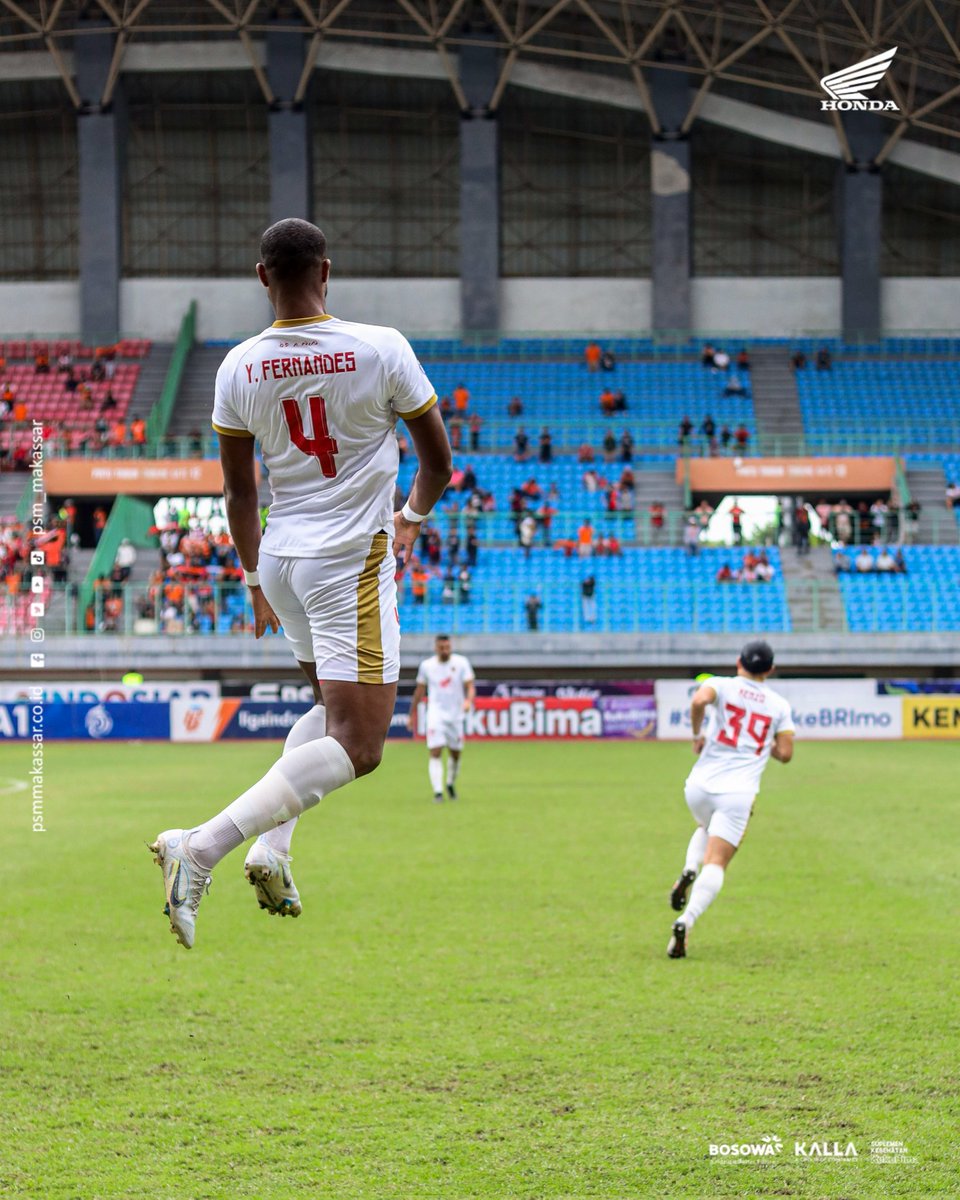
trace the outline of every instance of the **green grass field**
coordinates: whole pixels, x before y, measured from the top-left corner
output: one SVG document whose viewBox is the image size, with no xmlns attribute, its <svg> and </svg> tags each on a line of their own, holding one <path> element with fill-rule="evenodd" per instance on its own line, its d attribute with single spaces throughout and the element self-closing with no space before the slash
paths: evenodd
<svg viewBox="0 0 960 1200">
<path fill-rule="evenodd" d="M 328 800 L 302 821 L 293 850 L 304 915 L 284 922 L 258 911 L 237 853 L 220 865 L 200 912 L 197 947 L 185 953 L 167 930 L 160 875 L 143 844 L 164 827 L 198 823 L 247 786 L 277 754 L 277 745 L 47 746 L 46 834 L 29 833 L 29 794 L 10 790 L 10 780 L 25 776 L 25 750 L 3 747 L 0 763 L 7 871 L 2 897 L 3 970 L 0 985 L 0 1197 L 46 1200 L 260 1198 L 371 1200 L 705 1197 L 953 1197 L 957 1195 L 956 797 L 960 747 L 948 744 L 802 744 L 791 767 L 771 763 L 749 834 L 718 901 L 697 926 L 686 961 L 665 958 L 672 915 L 666 900 L 692 827 L 680 791 L 690 754 L 685 744 L 471 745 L 464 760 L 461 803 L 431 804 L 422 746 L 390 746 L 382 771 Z M 756 1142 L 767 1133 L 784 1139 L 779 1158 L 736 1162 L 710 1159 L 709 1142 Z M 793 1140 L 855 1142 L 857 1162 L 796 1161 Z M 903 1140 L 916 1164 L 870 1162 L 870 1139 Z"/>
</svg>

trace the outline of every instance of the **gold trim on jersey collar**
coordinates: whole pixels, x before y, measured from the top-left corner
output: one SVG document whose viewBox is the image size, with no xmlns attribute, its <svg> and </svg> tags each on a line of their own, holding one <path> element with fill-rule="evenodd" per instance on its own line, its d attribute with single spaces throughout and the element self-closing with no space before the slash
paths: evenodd
<svg viewBox="0 0 960 1200">
<path fill-rule="evenodd" d="M 319 314 L 312 316 L 303 318 L 279 320 L 274 321 L 272 327 L 277 328 L 286 328 L 305 325 L 333 319 L 332 314 Z"/>
</svg>

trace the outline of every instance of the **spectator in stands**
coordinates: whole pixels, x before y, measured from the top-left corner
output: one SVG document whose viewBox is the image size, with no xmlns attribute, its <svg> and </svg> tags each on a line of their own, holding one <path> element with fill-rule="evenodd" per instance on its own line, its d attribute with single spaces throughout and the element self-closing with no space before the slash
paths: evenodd
<svg viewBox="0 0 960 1200">
<path fill-rule="evenodd" d="M 101 415 L 107 416 L 113 412 L 117 407 L 117 403 L 112 393 L 112 389 L 108 389 L 106 395 L 103 400 L 100 409 Z M 193 430 L 190 435 L 193 436 Z"/>
<path fill-rule="evenodd" d="M 726 351 L 719 349 L 714 353 L 713 360 L 713 368 L 717 371 L 724 372 L 728 369 L 730 362 L 730 356 Z"/>
<path fill-rule="evenodd" d="M 12 409 L 12 419 L 14 425 L 25 424 L 28 418 L 28 407 L 25 400 L 20 397 L 16 397 L 13 402 Z"/>
<path fill-rule="evenodd" d="M 716 424 L 711 414 L 707 414 L 704 419 L 700 427 L 700 432 L 707 442 L 710 449 L 710 453 L 714 454 L 716 443 Z"/>
<path fill-rule="evenodd" d="M 578 530 L 577 540 L 579 557 L 584 558 L 590 557 L 593 552 L 594 531 L 589 518 L 585 518 Z"/>
<path fill-rule="evenodd" d="M 553 518 L 557 513 L 558 509 L 551 501 L 551 497 L 547 498 L 537 511 L 537 520 L 543 536 L 543 542 L 546 547 L 549 547 L 551 543 L 551 535 Z"/>
<path fill-rule="evenodd" d="M 600 364 L 601 369 L 608 372 L 614 370 L 616 365 L 616 359 L 612 350 L 605 349 L 601 355 Z"/>
<path fill-rule="evenodd" d="M 733 436 L 732 432 L 728 424 L 724 424 L 721 429 L 720 434 L 721 451 L 726 454 Z"/>
<path fill-rule="evenodd" d="M 415 604 L 425 604 L 430 575 L 421 562 L 415 559 L 413 563 L 411 575 L 411 590 L 412 598 Z"/>
<path fill-rule="evenodd" d="M 697 555 L 699 550 L 700 530 L 698 523 L 695 519 L 689 518 L 685 524 L 683 534 L 683 545 L 688 555 L 693 556 Z"/>
<path fill-rule="evenodd" d="M 600 404 L 601 410 L 604 415 L 609 416 L 617 411 L 617 394 L 609 386 L 604 388 L 600 396 Z"/>
<path fill-rule="evenodd" d="M 701 531 L 706 531 L 715 510 L 713 506 L 704 497 L 694 509 L 691 515 L 695 518 Z"/>
<path fill-rule="evenodd" d="M 137 552 L 129 538 L 123 538 L 116 554 L 114 562 L 114 571 L 119 573 L 119 582 L 126 582 L 137 560 Z"/>
<path fill-rule="evenodd" d="M 835 553 L 833 563 L 835 574 L 847 573 L 851 573 L 853 569 L 853 564 L 845 549 L 841 548 Z"/>
<path fill-rule="evenodd" d="M 831 370 L 832 366 L 832 361 L 830 351 L 825 347 L 821 347 L 816 354 L 816 367 L 818 371 Z"/>
<path fill-rule="evenodd" d="M 657 500 L 649 506 L 648 511 L 651 533 L 651 539 L 654 543 L 658 543 L 661 539 L 665 525 L 666 515 L 665 507 L 661 501 Z"/>
<path fill-rule="evenodd" d="M 596 582 L 595 578 L 592 574 L 583 578 L 580 583 L 581 605 L 583 623 L 587 625 L 595 624 L 597 619 Z"/>
<path fill-rule="evenodd" d="M 3 401 L 7 403 L 12 408 L 15 398 L 15 392 L 10 382 L 6 380 L 3 386 L 2 397 Z"/>
<path fill-rule="evenodd" d="M 471 568 L 476 568 L 479 550 L 479 541 L 475 527 L 471 524 L 468 530 L 466 542 L 466 558 L 467 566 Z"/>
<path fill-rule="evenodd" d="M 741 396 L 746 394 L 746 387 L 738 375 L 734 374 L 728 378 L 724 388 L 723 395 L 727 397 L 732 396 Z"/>
<path fill-rule="evenodd" d="M 734 498 L 730 513 L 732 535 L 734 544 L 739 546 L 742 542 L 742 519 L 744 515 L 744 510 L 740 507 L 738 498 Z"/>
<path fill-rule="evenodd" d="M 1 396 L 0 397 L 0 425 L 11 417 L 12 411 L 12 405 L 8 400 Z"/>
<path fill-rule="evenodd" d="M 858 573 L 872 573 L 874 570 L 874 560 L 868 548 L 864 544 L 861 548 L 855 560 L 855 568 Z"/>
<path fill-rule="evenodd" d="M 600 369 L 602 354 L 602 348 L 596 341 L 592 340 L 585 346 L 584 355 L 587 368 L 590 372 L 595 372 Z"/>
<path fill-rule="evenodd" d="M 864 499 L 859 502 L 857 506 L 856 517 L 857 524 L 858 542 L 865 544 L 872 544 L 872 519 L 868 502 Z"/>
<path fill-rule="evenodd" d="M 474 412 L 470 417 L 469 424 L 470 446 L 471 451 L 475 452 L 480 449 L 480 437 L 483 420 L 479 413 Z"/>
<path fill-rule="evenodd" d="M 791 362 L 794 370 L 804 370 L 807 364 L 807 359 L 805 354 L 802 350 L 798 349 L 792 354 Z"/>
<path fill-rule="evenodd" d="M 525 602 L 525 608 L 528 630 L 535 633 L 539 627 L 539 614 L 542 607 L 542 601 L 537 593 L 531 593 L 527 598 Z"/>
<path fill-rule="evenodd" d="M 847 544 L 853 539 L 853 510 L 849 503 L 846 499 L 841 499 L 835 507 L 833 517 L 836 538 L 842 543 Z"/>
<path fill-rule="evenodd" d="M 886 531 L 887 537 L 891 543 L 898 542 L 900 535 L 900 526 L 901 512 L 895 496 L 891 496 L 887 506 L 886 523 Z"/>
<path fill-rule="evenodd" d="M 716 351 L 714 347 L 710 344 L 705 344 L 702 349 L 701 354 L 701 362 L 704 367 L 709 368 L 714 368 L 714 359 Z"/>
<path fill-rule="evenodd" d="M 508 416 L 513 418 L 521 416 L 523 412 L 523 401 L 515 395 L 508 404 Z"/>
<path fill-rule="evenodd" d="M 620 440 L 620 458 L 623 463 L 631 463 L 633 458 L 634 440 L 632 435 L 629 430 L 624 430 Z"/>
<path fill-rule="evenodd" d="M 130 427 L 131 441 L 134 448 L 134 454 L 139 457 L 143 456 L 146 443 L 146 423 L 140 415 L 136 415 L 132 418 Z"/>
<path fill-rule="evenodd" d="M 750 438 L 750 433 L 742 421 L 738 426 L 734 435 L 736 443 L 737 452 L 742 454 L 747 450 Z"/>
<path fill-rule="evenodd" d="M 881 496 L 870 505 L 871 521 L 874 541 L 883 541 L 887 527 L 887 519 L 889 508 Z"/>
<path fill-rule="evenodd" d="M 106 368 L 104 360 L 102 359 L 95 359 L 89 371 L 89 380 L 96 382 L 100 382 L 106 379 Z"/>
<path fill-rule="evenodd" d="M 610 463 L 615 460 L 617 451 L 617 439 L 612 429 L 608 429 L 603 439 L 602 446 L 604 461 Z"/>
<path fill-rule="evenodd" d="M 450 445 L 453 450 L 458 450 L 462 449 L 463 420 L 461 416 L 454 414 L 447 423 Z"/>
<path fill-rule="evenodd" d="M 883 546 L 875 562 L 875 568 L 878 573 L 895 573 L 897 569 L 896 561 L 894 557 L 891 553 L 889 547 Z"/>
<path fill-rule="evenodd" d="M 798 498 L 794 516 L 794 543 L 799 557 L 810 553 L 811 522 L 809 510 L 803 501 Z"/>
<path fill-rule="evenodd" d="M 529 438 L 524 429 L 520 428 L 514 438 L 514 459 L 518 462 L 525 462 L 529 457 Z"/>
<path fill-rule="evenodd" d="M 902 548 L 901 547 L 897 547 L 894 558 L 896 573 L 907 574 L 907 566 Z"/>
<path fill-rule="evenodd" d="M 945 492 L 946 507 L 951 510 L 960 506 L 960 486 L 954 481 L 948 481 Z"/>
<path fill-rule="evenodd" d="M 544 427 L 541 432 L 539 439 L 539 448 L 538 457 L 541 464 L 549 464 L 553 461 L 552 437 L 548 428 Z"/>
<path fill-rule="evenodd" d="M 459 570 L 457 577 L 458 593 L 458 599 L 461 604 L 468 604 L 470 600 L 472 581 L 471 573 L 467 565 L 462 565 Z"/>
<path fill-rule="evenodd" d="M 528 558 L 533 547 L 537 530 L 537 522 L 535 516 L 529 511 L 522 516 L 518 526 L 518 537 L 520 546 L 523 550 L 526 557 Z"/>
<path fill-rule="evenodd" d="M 50 366 L 49 353 L 45 349 L 39 348 L 34 355 L 35 374 L 48 374 L 50 370 Z"/>
<path fill-rule="evenodd" d="M 751 366 L 749 354 L 744 346 L 739 352 L 736 358 L 736 365 L 739 371 L 748 372 Z"/>
<path fill-rule="evenodd" d="M 583 443 L 579 448 L 577 452 L 577 461 L 581 464 L 591 463 L 595 460 L 596 454 L 592 446 L 587 443 Z"/>
<path fill-rule="evenodd" d="M 440 399 L 439 408 L 443 421 L 446 423 L 453 414 L 454 411 L 453 404 L 449 396 L 444 396 Z"/>
<path fill-rule="evenodd" d="M 112 447 L 119 448 L 126 444 L 127 436 L 127 428 L 126 423 L 121 419 L 119 419 L 112 425 L 108 439 L 108 444 Z"/>
<path fill-rule="evenodd" d="M 465 415 L 468 409 L 470 400 L 470 394 L 463 382 L 459 382 L 453 393 L 453 398 L 457 414 Z"/>
<path fill-rule="evenodd" d="M 68 350 L 66 350 L 59 355 L 57 362 L 57 370 L 59 374 L 68 373 L 72 370 L 73 362 L 72 356 Z"/>
<path fill-rule="evenodd" d="M 614 412 L 619 413 L 626 412 L 628 407 L 625 393 L 621 390 L 617 390 L 614 394 Z"/>
<path fill-rule="evenodd" d="M 688 445 L 690 437 L 693 431 L 694 427 L 693 423 L 689 415 L 685 415 L 682 419 L 679 426 L 679 431 L 678 444 L 684 448 Z"/>
<path fill-rule="evenodd" d="M 715 578 L 715 582 L 720 583 L 734 581 L 734 574 L 729 563 L 724 563 L 717 572 Z"/>
<path fill-rule="evenodd" d="M 768 582 L 772 581 L 776 574 L 776 569 L 770 562 L 765 552 L 760 555 L 755 568 L 757 579 L 761 582 Z"/>
<path fill-rule="evenodd" d="M 905 507 L 903 515 L 903 528 L 901 538 L 905 543 L 912 543 L 917 534 L 922 507 L 917 500 L 913 499 Z"/>
</svg>

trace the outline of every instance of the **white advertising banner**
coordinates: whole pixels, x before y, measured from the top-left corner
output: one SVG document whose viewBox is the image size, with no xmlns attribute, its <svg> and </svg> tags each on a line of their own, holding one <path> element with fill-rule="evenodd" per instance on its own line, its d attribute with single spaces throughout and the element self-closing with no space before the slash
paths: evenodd
<svg viewBox="0 0 960 1200">
<path fill-rule="evenodd" d="M 878 695 L 876 680 L 837 680 L 831 679 L 777 680 L 774 676 L 770 685 L 791 704 L 798 738 L 825 739 L 898 739 L 902 737 L 902 705 L 898 706 L 897 697 Z M 658 680 L 655 686 L 658 740 L 684 740 L 690 737 L 690 700 L 698 685 L 694 681 Z"/>
<path fill-rule="evenodd" d="M 172 742 L 211 742 L 218 737 L 221 714 L 221 702 L 204 698 L 194 699 L 179 698 L 172 701 L 170 705 L 170 734 Z M 230 711 L 239 706 L 239 702 L 229 705 Z"/>
<path fill-rule="evenodd" d="M 26 683 L 0 683 L 0 703 L 9 703 L 36 698 L 33 690 L 38 687 L 42 690 L 42 702 L 85 703 L 166 702 L 181 698 L 193 700 L 217 700 L 220 696 L 220 682 L 175 681 L 171 682 L 145 682 L 141 684 L 77 681 L 51 682 L 37 679 Z"/>
</svg>

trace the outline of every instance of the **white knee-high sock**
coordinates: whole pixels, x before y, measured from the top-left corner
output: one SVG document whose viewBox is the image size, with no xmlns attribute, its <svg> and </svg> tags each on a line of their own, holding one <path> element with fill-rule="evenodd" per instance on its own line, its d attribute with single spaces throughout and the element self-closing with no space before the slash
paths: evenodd
<svg viewBox="0 0 960 1200">
<path fill-rule="evenodd" d="M 326 713 L 324 704 L 316 704 L 293 725 L 287 735 L 282 753 L 286 754 L 300 746 L 323 737 L 326 732 Z M 261 835 L 260 840 L 277 853 L 288 856 L 292 837 L 298 818 L 294 817 Z"/>
<path fill-rule="evenodd" d="M 444 785 L 443 780 L 443 762 L 441 757 L 436 757 L 430 756 L 428 764 L 428 769 L 431 786 L 435 795 L 442 794 Z"/>
<path fill-rule="evenodd" d="M 231 850 L 248 839 L 294 817 L 318 803 L 321 798 L 356 778 L 354 767 L 344 748 L 333 737 L 322 737 L 292 750 L 271 767 L 267 774 L 213 819 L 191 831 L 188 849 L 199 867 L 210 870 Z"/>
<path fill-rule="evenodd" d="M 691 838 L 687 849 L 684 870 L 691 871 L 695 874 L 699 871 L 705 854 L 708 837 L 707 831 L 703 827 L 698 826 Z"/>
<path fill-rule="evenodd" d="M 448 758 L 446 772 L 446 781 L 448 786 L 452 786 L 455 782 L 459 772 L 460 761 L 459 757 L 455 758 L 453 755 L 448 753 Z"/>
<path fill-rule="evenodd" d="M 724 868 L 716 864 L 712 863 L 704 866 L 692 887 L 689 899 L 681 919 L 688 930 L 718 896 L 724 881 Z"/>
</svg>

